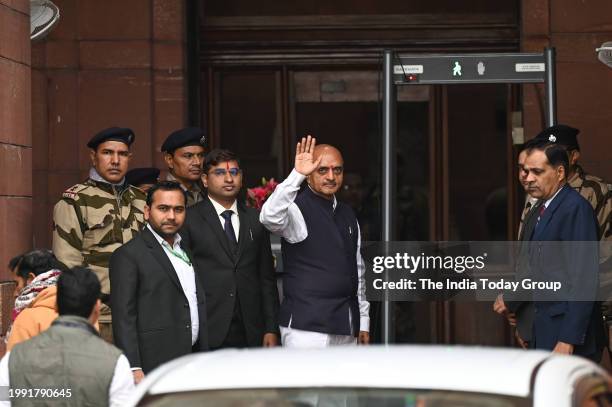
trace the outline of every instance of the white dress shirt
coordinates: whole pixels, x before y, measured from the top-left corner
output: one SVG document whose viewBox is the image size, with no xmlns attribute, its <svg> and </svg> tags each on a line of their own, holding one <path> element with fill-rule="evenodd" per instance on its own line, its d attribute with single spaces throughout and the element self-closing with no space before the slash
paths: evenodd
<svg viewBox="0 0 612 407">
<path fill-rule="evenodd" d="M 220 222 L 223 229 L 225 230 L 225 219 L 221 214 L 227 210 L 230 210 L 234 213 L 231 217 L 231 221 L 235 234 L 237 240 L 238 242 L 239 237 L 240 223 L 237 208 L 237 204 L 236 199 L 231 207 L 227 209 L 219 203 L 209 196 L 211 202 L 219 217 Z"/>
<path fill-rule="evenodd" d="M 156 233 L 148 223 L 147 226 L 153 235 L 160 244 L 171 263 L 176 273 L 186 298 L 187 298 L 190 310 L 192 339 L 192 346 L 198 341 L 199 328 L 199 318 L 197 302 L 197 296 L 194 270 L 192 264 L 186 262 L 171 252 L 169 243 Z M 181 236 L 177 233 L 174 238 L 174 243 L 172 250 L 176 252 L 181 253 L 186 256 L 186 254 L 180 246 Z"/>
<path fill-rule="evenodd" d="M 124 406 L 134 389 L 134 378 L 130 368 L 129 361 L 122 353 L 117 360 L 109 391 L 109 405 L 112 407 L 119 407 Z M 10 351 L 5 354 L 0 363 L 0 388 L 8 389 L 10 385 L 9 363 Z M 11 402 L 6 400 L 1 400 L 0 407 L 11 406 Z"/>
<path fill-rule="evenodd" d="M 288 242 L 294 244 L 305 240 L 308 236 L 308 229 L 304 218 L 298 206 L 294 203 L 301 185 L 306 177 L 294 169 L 286 179 L 278 185 L 273 193 L 263 205 L 260 215 L 260 221 L 267 229 L 283 238 Z M 365 297 L 365 266 L 360 252 L 361 238 L 358 224 L 358 237 L 356 258 L 357 262 L 358 286 L 357 295 L 359 306 L 361 331 L 369 331 L 369 303 Z M 337 202 L 334 196 L 333 209 L 335 210 Z M 352 318 L 349 311 L 349 320 Z"/>
<path fill-rule="evenodd" d="M 552 197 L 545 201 L 544 206 L 546 208 L 548 208 L 549 205 L 559 193 L 563 188 L 566 185 L 561 185 L 559 188 Z"/>
</svg>

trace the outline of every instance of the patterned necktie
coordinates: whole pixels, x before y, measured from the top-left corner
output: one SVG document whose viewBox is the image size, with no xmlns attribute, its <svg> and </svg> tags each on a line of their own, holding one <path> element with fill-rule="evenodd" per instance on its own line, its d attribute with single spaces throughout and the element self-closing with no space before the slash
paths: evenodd
<svg viewBox="0 0 612 407">
<path fill-rule="evenodd" d="M 230 210 L 227 210 L 221 213 L 221 215 L 225 220 L 224 225 L 224 230 L 229 242 L 232 249 L 235 249 L 237 245 L 237 241 L 234 229 L 231 220 L 231 218 L 234 212 Z"/>
</svg>

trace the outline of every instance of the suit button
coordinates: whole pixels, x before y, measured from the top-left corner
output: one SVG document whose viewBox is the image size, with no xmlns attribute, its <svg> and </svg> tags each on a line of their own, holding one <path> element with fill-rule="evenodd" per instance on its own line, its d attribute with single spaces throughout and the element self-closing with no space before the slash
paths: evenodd
<svg viewBox="0 0 612 407">
<path fill-rule="evenodd" d="M 184 303 L 184 307 L 187 308 L 189 308 L 189 304 L 188 303 Z"/>
<path fill-rule="evenodd" d="M 186 325 L 186 329 L 190 329 L 191 328 L 190 325 Z"/>
<path fill-rule="evenodd" d="M 233 297 L 235 295 L 232 293 L 230 293 L 230 297 Z"/>
</svg>

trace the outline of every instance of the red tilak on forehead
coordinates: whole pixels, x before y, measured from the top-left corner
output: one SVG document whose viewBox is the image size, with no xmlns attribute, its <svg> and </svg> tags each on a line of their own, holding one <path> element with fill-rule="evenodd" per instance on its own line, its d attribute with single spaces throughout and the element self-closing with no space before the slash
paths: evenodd
<svg viewBox="0 0 612 407">
<path fill-rule="evenodd" d="M 229 172 L 230 167 L 229 166 L 229 161 L 227 161 L 226 164 L 226 168 Z"/>
</svg>

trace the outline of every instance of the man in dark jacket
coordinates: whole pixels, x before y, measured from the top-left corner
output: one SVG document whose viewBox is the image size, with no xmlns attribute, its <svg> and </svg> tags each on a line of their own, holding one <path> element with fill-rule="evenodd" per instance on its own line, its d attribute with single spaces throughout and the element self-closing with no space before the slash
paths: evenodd
<svg viewBox="0 0 612 407">
<path fill-rule="evenodd" d="M 209 341 L 211 349 L 274 346 L 278 344 L 278 292 L 269 235 L 258 219 L 258 210 L 245 207 L 236 200 L 242 186 L 242 172 L 238 158 L 231 151 L 218 149 L 212 151 L 206 156 L 203 179 L 204 185 L 207 189 L 207 195 L 203 201 L 188 209 L 187 219 L 181 233 L 187 248 L 192 252 L 194 264 L 202 280 L 206 292 Z"/>
<path fill-rule="evenodd" d="M 208 349 L 204 291 L 200 283 L 189 253 L 185 250 L 178 232 L 184 221 L 186 210 L 186 194 L 177 182 L 163 180 L 148 190 L 145 211 L 147 225 L 139 235 L 113 253 L 110 264 L 110 275 L 113 292 L 111 299 L 113 314 L 113 332 L 117 346 L 125 352 L 134 371 L 135 380 L 139 382 L 145 374 L 161 364 L 180 356 Z"/>
</svg>

